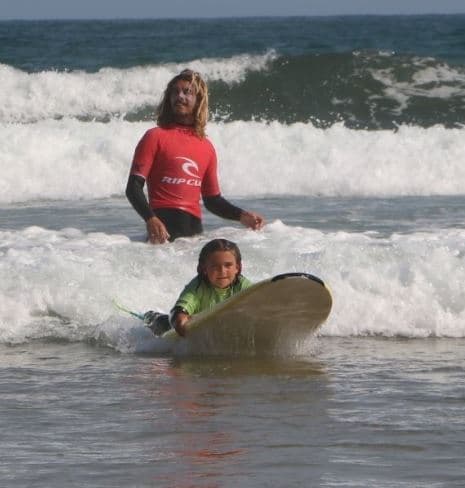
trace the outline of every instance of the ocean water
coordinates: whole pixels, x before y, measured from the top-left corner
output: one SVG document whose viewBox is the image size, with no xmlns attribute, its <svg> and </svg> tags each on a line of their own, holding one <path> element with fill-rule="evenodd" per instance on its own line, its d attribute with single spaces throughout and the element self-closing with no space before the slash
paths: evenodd
<svg viewBox="0 0 465 488">
<path fill-rule="evenodd" d="M 0 22 L 0 426 L 0 481 L 2 486 L 139 486 L 233 487 L 238 486 L 387 487 L 462 487 L 465 481 L 462 455 L 465 435 L 465 285 L 465 16 L 284 18 L 278 19 Z M 254 281 L 287 271 L 306 271 L 321 277 L 331 288 L 335 307 L 316 337 L 264 357 L 197 355 L 152 337 L 140 322 L 115 310 L 114 299 L 136 311 L 169 309 L 183 285 L 193 276 L 200 247 L 214 236 L 236 240 L 244 257 L 243 273 Z M 221 192 L 237 205 L 263 213 L 268 223 L 260 233 L 205 213 L 205 234 L 162 246 L 145 245 L 143 223 L 123 196 L 134 147 L 146 129 L 154 125 L 154 111 L 168 80 L 186 66 L 201 72 L 209 84 L 212 114 L 207 133 L 218 151 Z"/>
</svg>

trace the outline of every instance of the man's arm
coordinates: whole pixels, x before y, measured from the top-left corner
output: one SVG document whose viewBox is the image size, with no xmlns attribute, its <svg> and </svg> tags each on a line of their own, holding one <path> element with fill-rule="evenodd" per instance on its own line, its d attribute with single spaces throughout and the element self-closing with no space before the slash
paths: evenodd
<svg viewBox="0 0 465 488">
<path fill-rule="evenodd" d="M 130 175 L 128 181 L 126 189 L 126 196 L 133 207 L 140 216 L 146 221 L 154 215 L 149 205 L 144 193 L 143 189 L 145 184 L 145 180 L 142 176 L 136 175 Z"/>
<path fill-rule="evenodd" d="M 220 217 L 227 219 L 239 221 L 240 217 L 243 212 L 241 208 L 237 207 L 232 204 L 219 194 L 219 195 L 207 197 L 203 197 L 203 201 L 206 208 L 212 213 Z"/>
<path fill-rule="evenodd" d="M 203 201 L 207 210 L 220 217 L 227 219 L 239 221 L 246 227 L 252 228 L 254 230 L 259 230 L 264 226 L 265 222 L 264 218 L 259 214 L 247 211 L 235 206 L 229 202 L 219 194 L 219 195 L 208 197 L 203 197 Z"/>
<path fill-rule="evenodd" d="M 136 175 L 130 175 L 128 181 L 126 189 L 126 195 L 131 204 L 138 214 L 143 218 L 146 223 L 148 235 L 148 240 L 153 244 L 166 242 L 170 236 L 165 226 L 161 220 L 156 217 L 150 207 L 143 190 L 145 184 L 145 180 L 142 176 Z"/>
</svg>

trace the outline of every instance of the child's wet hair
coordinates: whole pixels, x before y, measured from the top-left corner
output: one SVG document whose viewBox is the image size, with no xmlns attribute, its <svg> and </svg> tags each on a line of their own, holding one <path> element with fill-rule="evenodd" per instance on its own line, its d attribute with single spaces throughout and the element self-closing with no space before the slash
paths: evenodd
<svg viewBox="0 0 465 488">
<path fill-rule="evenodd" d="M 242 262 L 241 254 L 239 248 L 236 243 L 225 239 L 220 238 L 209 241 L 201 250 L 199 255 L 199 259 L 198 263 L 197 270 L 199 277 L 203 278 L 203 271 L 206 265 L 207 260 L 209 256 L 215 252 L 220 251 L 228 251 L 232 253 L 235 257 L 239 270 L 236 279 L 238 278 L 241 273 L 241 260 Z"/>
</svg>

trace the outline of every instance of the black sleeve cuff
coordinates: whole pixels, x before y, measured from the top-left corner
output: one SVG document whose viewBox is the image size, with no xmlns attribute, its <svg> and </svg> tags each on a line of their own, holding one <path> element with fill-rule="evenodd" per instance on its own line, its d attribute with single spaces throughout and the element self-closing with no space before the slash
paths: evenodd
<svg viewBox="0 0 465 488">
<path fill-rule="evenodd" d="M 203 200 L 205 206 L 209 211 L 218 216 L 227 219 L 239 221 L 243 210 L 240 208 L 235 206 L 229 202 L 219 194 L 219 195 L 208 197 L 204 197 Z"/>
</svg>

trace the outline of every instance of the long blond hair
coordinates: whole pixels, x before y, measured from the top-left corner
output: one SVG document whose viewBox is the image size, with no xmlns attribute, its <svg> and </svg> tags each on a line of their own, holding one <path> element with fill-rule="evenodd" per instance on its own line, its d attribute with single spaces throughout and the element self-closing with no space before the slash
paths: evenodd
<svg viewBox="0 0 465 488">
<path fill-rule="evenodd" d="M 193 128 L 196 134 L 203 139 L 206 135 L 205 130 L 208 118 L 208 89 L 205 81 L 201 78 L 200 74 L 189 69 L 185 69 L 171 80 L 166 87 L 162 100 L 157 109 L 157 124 L 161 127 L 165 127 L 175 122 L 175 120 L 170 101 L 171 90 L 177 81 L 182 80 L 190 82 L 196 96 L 196 105 L 194 109 L 194 121 Z"/>
</svg>

